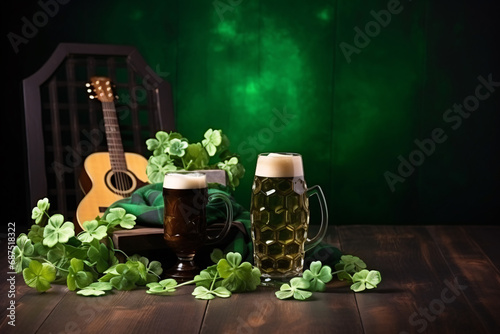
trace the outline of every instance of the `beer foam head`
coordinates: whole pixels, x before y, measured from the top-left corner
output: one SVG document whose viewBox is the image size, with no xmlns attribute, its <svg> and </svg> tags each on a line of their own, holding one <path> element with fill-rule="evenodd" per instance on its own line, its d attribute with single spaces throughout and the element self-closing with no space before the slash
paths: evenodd
<svg viewBox="0 0 500 334">
<path fill-rule="evenodd" d="M 206 174 L 193 172 L 194 173 L 168 173 L 165 175 L 163 187 L 169 189 L 199 189 L 207 187 Z"/>
<path fill-rule="evenodd" d="M 263 177 L 295 177 L 304 175 L 303 170 L 302 158 L 301 155 L 294 153 L 270 153 L 266 154 L 260 154 L 257 161 L 257 165 L 255 175 Z"/>
</svg>

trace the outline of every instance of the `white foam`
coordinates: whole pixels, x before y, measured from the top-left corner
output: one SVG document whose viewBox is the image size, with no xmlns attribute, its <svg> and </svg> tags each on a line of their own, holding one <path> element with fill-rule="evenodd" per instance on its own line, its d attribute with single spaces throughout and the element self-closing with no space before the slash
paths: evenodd
<svg viewBox="0 0 500 334">
<path fill-rule="evenodd" d="M 264 177 L 295 177 L 304 175 L 303 170 L 302 158 L 301 155 L 292 153 L 271 153 L 267 154 L 262 154 L 258 156 L 256 171 L 254 175 Z"/>
<path fill-rule="evenodd" d="M 166 173 L 164 180 L 163 187 L 169 189 L 198 189 L 207 188 L 206 175 L 202 173 Z"/>
</svg>

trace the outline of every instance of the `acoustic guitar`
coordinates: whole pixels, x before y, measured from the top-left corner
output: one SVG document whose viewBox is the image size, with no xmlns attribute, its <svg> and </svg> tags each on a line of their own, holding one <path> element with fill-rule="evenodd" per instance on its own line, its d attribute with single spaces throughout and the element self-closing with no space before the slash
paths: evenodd
<svg viewBox="0 0 500 334">
<path fill-rule="evenodd" d="M 102 106 L 107 144 L 109 152 L 99 152 L 91 154 L 85 159 L 83 168 L 79 180 L 80 186 L 85 195 L 77 207 L 76 216 L 77 222 L 81 227 L 85 221 L 90 221 L 103 214 L 108 207 L 117 200 L 130 196 L 133 191 L 146 184 L 148 179 L 146 174 L 147 160 L 140 154 L 124 152 L 114 103 L 115 97 L 109 77 L 91 77 L 91 83 L 87 84 L 90 99 L 97 99 L 101 102 Z"/>
</svg>

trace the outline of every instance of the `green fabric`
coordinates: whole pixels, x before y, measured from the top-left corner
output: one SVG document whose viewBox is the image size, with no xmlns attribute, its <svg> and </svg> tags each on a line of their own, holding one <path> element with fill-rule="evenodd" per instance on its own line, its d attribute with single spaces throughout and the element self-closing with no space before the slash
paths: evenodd
<svg viewBox="0 0 500 334">
<path fill-rule="evenodd" d="M 112 204 L 107 210 L 116 207 L 120 207 L 137 217 L 136 222 L 139 225 L 149 227 L 163 227 L 163 220 L 164 206 L 162 190 L 164 189 L 162 183 L 155 183 L 140 188 L 133 193 L 131 197 L 120 200 Z M 224 193 L 230 197 L 233 208 L 233 223 L 229 235 L 213 247 L 222 248 L 224 253 L 231 252 L 239 252 L 245 260 L 253 263 L 253 247 L 251 239 L 251 229 L 250 214 L 243 206 L 236 202 L 229 192 L 222 189 L 209 188 L 208 194 L 218 193 Z M 319 260 L 324 264 L 334 265 L 340 258 L 341 252 L 335 247 L 323 243 L 306 253 L 306 264 L 312 261 Z M 215 229 L 224 222 L 226 213 L 225 206 L 221 201 L 213 201 L 208 203 L 206 212 L 207 216 L 207 228 Z"/>
</svg>

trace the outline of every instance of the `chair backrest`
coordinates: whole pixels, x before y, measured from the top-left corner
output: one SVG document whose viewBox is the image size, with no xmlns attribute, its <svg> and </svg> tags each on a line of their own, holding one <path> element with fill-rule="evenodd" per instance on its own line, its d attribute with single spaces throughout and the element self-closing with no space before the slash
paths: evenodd
<svg viewBox="0 0 500 334">
<path fill-rule="evenodd" d="M 171 85 L 150 68 L 135 48 L 130 46 L 61 43 L 44 65 L 35 73 L 23 81 L 29 187 L 31 205 L 35 206 L 38 199 L 48 197 L 51 203 L 51 208 L 63 214 L 67 220 L 73 220 L 78 203 L 84 197 L 79 188 L 79 177 L 85 157 L 96 151 L 107 151 L 107 146 L 101 104 L 88 98 L 86 84 L 92 76 L 107 76 L 116 86 L 116 92 L 119 98 L 116 102 L 116 109 L 124 150 L 142 154 L 147 157 L 148 153 L 145 142 L 159 130 L 169 131 L 175 129 Z"/>
</svg>

